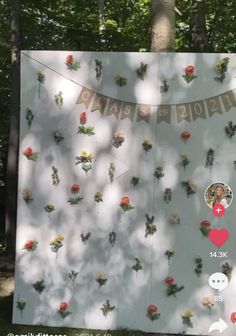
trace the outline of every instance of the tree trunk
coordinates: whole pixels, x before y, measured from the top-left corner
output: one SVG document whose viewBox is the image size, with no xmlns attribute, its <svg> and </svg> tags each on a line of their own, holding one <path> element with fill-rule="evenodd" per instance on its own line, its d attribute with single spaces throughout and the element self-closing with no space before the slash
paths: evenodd
<svg viewBox="0 0 236 336">
<path fill-rule="evenodd" d="M 7 253 L 10 257 L 15 255 L 16 220 L 17 208 L 17 187 L 18 177 L 17 173 L 18 169 L 18 153 L 19 131 L 20 94 L 20 48 L 21 44 L 20 33 L 20 9 L 21 7 L 20 0 L 11 0 L 11 34 L 12 56 L 11 92 L 10 111 L 10 126 L 9 143 L 8 154 L 7 173 L 6 196 L 6 233 Z"/>
<path fill-rule="evenodd" d="M 207 35 L 206 22 L 206 7 L 205 0 L 191 0 L 190 9 L 190 28 L 192 39 L 192 46 L 191 51 L 196 52 L 209 52 L 210 48 Z"/>
<path fill-rule="evenodd" d="M 151 5 L 151 47 L 151 52 L 173 52 L 175 49 L 175 0 L 152 0 Z"/>
<path fill-rule="evenodd" d="M 104 22 L 104 0 L 99 0 L 98 2 L 99 18 L 99 29 L 100 43 L 102 47 L 102 50 L 105 50 L 106 40 L 104 34 L 105 27 Z"/>
</svg>

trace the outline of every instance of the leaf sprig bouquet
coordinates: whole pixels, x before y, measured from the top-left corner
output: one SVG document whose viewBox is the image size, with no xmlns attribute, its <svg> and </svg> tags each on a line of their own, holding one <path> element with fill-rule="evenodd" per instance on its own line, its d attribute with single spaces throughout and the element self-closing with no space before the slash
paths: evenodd
<svg viewBox="0 0 236 336">
<path fill-rule="evenodd" d="M 101 287 L 106 284 L 106 283 L 108 279 L 107 273 L 100 271 L 96 273 L 96 280 L 98 283 L 100 287 Z"/>
<path fill-rule="evenodd" d="M 155 224 L 154 225 L 154 221 L 155 217 L 153 216 L 150 217 L 147 213 L 145 216 L 146 220 L 145 238 L 146 238 L 150 235 L 153 235 L 157 230 L 157 228 Z"/>
<path fill-rule="evenodd" d="M 82 112 L 80 115 L 80 127 L 79 125 L 78 129 L 77 133 L 79 134 L 83 134 L 86 135 L 91 136 L 95 134 L 95 131 L 93 126 L 86 125 L 87 123 L 87 118 L 88 120 L 87 114 L 86 112 Z"/>
<path fill-rule="evenodd" d="M 207 152 L 206 162 L 205 163 L 205 167 L 209 167 L 211 169 L 213 167 L 214 161 L 215 157 L 214 159 L 215 153 L 214 151 L 211 147 Z"/>
<path fill-rule="evenodd" d="M 191 318 L 194 316 L 192 311 L 188 309 L 189 310 L 184 311 L 181 316 L 182 318 L 182 323 L 188 327 L 191 328 L 193 328 L 193 324 Z"/>
<path fill-rule="evenodd" d="M 60 303 L 58 310 L 58 312 L 63 319 L 64 319 L 71 314 L 73 313 L 69 311 L 68 308 L 69 307 L 68 303 L 63 301 L 63 302 Z"/>
<path fill-rule="evenodd" d="M 28 147 L 24 149 L 23 154 L 28 160 L 36 161 L 38 158 L 39 152 L 32 151 L 34 150 L 30 147 Z"/>
<path fill-rule="evenodd" d="M 69 278 L 72 282 L 74 284 L 76 279 L 78 275 L 78 272 L 77 272 L 73 270 L 71 270 L 71 271 L 68 275 Z"/>
<path fill-rule="evenodd" d="M 184 70 L 184 75 L 181 76 L 185 79 L 185 80 L 188 84 L 189 83 L 194 80 L 194 79 L 198 77 L 198 75 L 197 77 L 195 73 L 196 71 L 196 67 L 192 65 L 188 65 Z"/>
<path fill-rule="evenodd" d="M 80 185 L 78 184 L 73 184 L 71 187 L 71 192 L 74 196 L 73 197 L 69 197 L 67 201 L 69 203 L 72 205 L 75 205 L 80 203 L 80 201 L 84 198 L 78 195 L 78 194 L 80 190 Z"/>
<path fill-rule="evenodd" d="M 236 124 L 232 124 L 234 123 L 231 121 L 229 121 L 227 125 L 226 125 L 224 129 L 225 130 L 225 134 L 230 140 L 236 133 Z"/>
<path fill-rule="evenodd" d="M 135 257 L 135 259 L 134 257 L 135 263 L 132 267 L 132 269 L 136 271 L 137 272 L 140 270 L 142 270 L 142 263 L 140 258 L 139 257 Z"/>
<path fill-rule="evenodd" d="M 186 180 L 188 181 L 183 181 L 182 184 L 183 187 L 185 188 L 187 196 L 188 197 L 193 194 L 196 193 L 197 189 L 197 186 L 195 182 L 191 180 Z"/>
<path fill-rule="evenodd" d="M 155 169 L 154 173 L 154 177 L 156 177 L 159 181 L 163 176 L 164 178 L 165 173 L 164 175 L 164 168 L 161 166 L 157 166 Z"/>
<path fill-rule="evenodd" d="M 176 297 L 176 294 L 180 291 L 184 289 L 184 286 L 178 286 L 175 282 L 174 278 L 170 276 L 169 276 L 165 278 L 165 283 L 167 286 L 166 292 L 167 296 L 172 296 L 172 295 Z"/>
<path fill-rule="evenodd" d="M 81 164 L 82 164 L 82 168 L 86 173 L 87 174 L 90 169 L 91 171 L 92 167 L 92 163 L 93 157 L 91 153 L 87 151 L 82 151 L 80 154 L 80 156 L 76 157 L 76 165 Z"/>
<path fill-rule="evenodd" d="M 46 286 L 45 287 L 45 283 L 44 280 L 38 280 L 40 281 L 36 281 L 33 285 L 33 287 L 35 290 L 36 291 L 40 294 L 42 294 L 42 293 L 44 290 Z"/>
<path fill-rule="evenodd" d="M 74 59 L 73 55 L 69 55 L 66 57 L 66 61 L 65 63 L 67 67 L 68 70 L 73 71 L 73 70 L 75 71 L 79 69 L 80 67 L 80 62 L 75 60 Z"/>
<path fill-rule="evenodd" d="M 142 144 L 143 149 L 145 152 L 146 153 L 147 153 L 151 150 L 153 146 L 152 142 L 148 139 L 144 139 L 143 143 Z"/>
<path fill-rule="evenodd" d="M 140 62 L 140 66 L 136 69 L 136 73 L 138 77 L 139 78 L 143 80 L 144 80 L 145 74 L 146 76 L 147 68 L 148 65 L 142 62 Z"/>
<path fill-rule="evenodd" d="M 50 213 L 56 210 L 55 206 L 53 204 L 49 203 L 44 206 L 44 210 L 48 213 Z"/>
<path fill-rule="evenodd" d="M 151 304 L 147 307 L 147 311 L 146 316 L 152 321 L 154 321 L 160 318 L 160 313 L 158 311 L 158 307 L 156 305 L 152 304 Z"/>
<path fill-rule="evenodd" d="M 209 233 L 211 229 L 211 223 L 207 220 L 203 220 L 202 222 L 201 220 L 200 226 L 200 230 L 202 234 L 203 237 L 208 237 Z"/>
<path fill-rule="evenodd" d="M 62 243 L 64 239 L 64 237 L 62 235 L 58 234 L 50 243 L 51 247 L 51 251 L 56 253 L 56 257 L 57 255 L 59 250 L 63 245 L 63 243 Z"/>
<path fill-rule="evenodd" d="M 228 72 L 228 66 L 230 58 L 226 57 L 216 63 L 215 68 L 215 70 L 217 74 L 215 78 L 215 80 L 220 81 L 222 84 L 226 76 L 227 70 Z"/>
<path fill-rule="evenodd" d="M 122 145 L 125 140 L 124 133 L 119 131 L 117 133 L 116 131 L 113 135 L 113 139 L 112 143 L 113 147 L 118 148 Z"/>
<path fill-rule="evenodd" d="M 24 298 L 20 298 L 19 295 L 16 303 L 17 310 L 18 309 L 20 310 L 21 318 L 23 317 L 23 312 L 26 306 L 26 300 Z"/>
<path fill-rule="evenodd" d="M 101 309 L 102 312 L 105 317 L 106 317 L 108 313 L 112 312 L 115 308 L 116 307 L 111 305 L 109 300 L 106 300 L 106 303 L 104 303 Z"/>
<path fill-rule="evenodd" d="M 135 207 L 131 205 L 130 198 L 127 196 L 123 196 L 125 197 L 122 197 L 120 202 L 120 206 L 124 212 L 129 211 L 135 209 Z"/>
</svg>

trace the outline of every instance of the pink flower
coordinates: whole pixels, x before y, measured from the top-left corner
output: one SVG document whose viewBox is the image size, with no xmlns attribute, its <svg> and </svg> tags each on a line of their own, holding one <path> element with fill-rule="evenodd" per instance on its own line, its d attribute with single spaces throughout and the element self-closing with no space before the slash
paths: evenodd
<svg viewBox="0 0 236 336">
<path fill-rule="evenodd" d="M 181 133 L 181 137 L 184 142 L 186 143 L 186 141 L 188 141 L 191 137 L 191 133 L 187 131 L 185 131 Z"/>
<path fill-rule="evenodd" d="M 81 114 L 80 112 L 80 122 L 82 125 L 86 123 L 87 121 L 87 116 L 86 112 L 82 112 Z"/>
<path fill-rule="evenodd" d="M 33 151 L 31 147 L 28 147 L 24 149 L 23 154 L 24 155 L 27 157 L 30 157 L 33 153 Z"/>
<path fill-rule="evenodd" d="M 201 227 L 206 227 L 204 228 L 210 227 L 211 223 L 207 220 L 205 220 L 200 223 Z"/>
<path fill-rule="evenodd" d="M 128 196 L 125 196 L 121 198 L 121 200 L 120 205 L 127 206 L 130 204 L 130 200 Z"/>
<path fill-rule="evenodd" d="M 165 278 L 165 283 L 169 285 L 173 285 L 175 282 L 174 278 L 169 276 Z"/>
<path fill-rule="evenodd" d="M 66 311 L 68 307 L 68 303 L 66 302 L 61 302 L 59 308 L 59 309 L 61 312 L 65 312 Z"/>
<path fill-rule="evenodd" d="M 34 244 L 32 240 L 28 240 L 24 245 L 24 249 L 28 249 L 26 250 L 32 249 Z"/>
<path fill-rule="evenodd" d="M 193 65 L 190 65 L 185 68 L 185 73 L 188 74 L 193 74 L 194 73 L 196 69 Z"/>
<path fill-rule="evenodd" d="M 66 58 L 66 65 L 72 65 L 73 61 L 73 56 L 72 55 L 68 55 Z"/>
<path fill-rule="evenodd" d="M 156 305 L 152 304 L 150 304 L 147 309 L 148 314 L 153 315 L 157 313 L 158 311 L 158 309 Z"/>
<path fill-rule="evenodd" d="M 232 323 L 236 323 L 236 312 L 233 312 L 231 315 L 231 319 Z"/>
<path fill-rule="evenodd" d="M 73 184 L 71 187 L 71 192 L 74 193 L 78 193 L 80 189 L 80 185 L 78 184 Z"/>
</svg>

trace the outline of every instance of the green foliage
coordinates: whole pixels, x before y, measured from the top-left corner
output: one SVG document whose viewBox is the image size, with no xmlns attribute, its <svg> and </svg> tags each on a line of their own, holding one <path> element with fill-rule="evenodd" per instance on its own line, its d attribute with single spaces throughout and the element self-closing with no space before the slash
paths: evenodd
<svg viewBox="0 0 236 336">
<path fill-rule="evenodd" d="M 235 21 L 235 0 L 230 0 L 225 2 L 218 0 L 205 0 L 206 10 L 206 19 L 207 35 L 210 46 L 212 52 L 226 53 L 231 52 L 235 52 L 236 48 L 235 39 L 236 22 Z M 190 0 L 176 0 L 176 5 L 182 15 L 176 14 L 176 51 L 191 51 L 191 33 L 189 25 L 189 20 L 191 11 Z"/>
</svg>

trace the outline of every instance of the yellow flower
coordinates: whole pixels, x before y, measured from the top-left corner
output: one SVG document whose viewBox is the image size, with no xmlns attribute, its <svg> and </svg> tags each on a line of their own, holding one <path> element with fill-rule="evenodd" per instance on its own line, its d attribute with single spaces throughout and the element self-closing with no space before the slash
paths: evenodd
<svg viewBox="0 0 236 336">
<path fill-rule="evenodd" d="M 183 312 L 182 317 L 185 318 L 189 318 L 193 316 L 193 312 L 191 310 L 187 310 Z"/>
<path fill-rule="evenodd" d="M 144 139 L 143 144 L 146 145 L 152 145 L 152 142 L 150 140 L 146 139 Z"/>
<path fill-rule="evenodd" d="M 86 151 L 82 151 L 80 154 L 80 158 L 81 157 L 85 159 L 90 159 L 91 161 L 92 157 L 92 154 L 90 152 Z"/>
<path fill-rule="evenodd" d="M 113 136 L 114 138 L 118 137 L 119 139 L 119 137 L 124 138 L 124 134 L 125 133 L 119 131 L 115 132 Z"/>
<path fill-rule="evenodd" d="M 100 198 L 104 195 L 103 194 L 102 192 L 96 192 L 95 197 Z"/>
<path fill-rule="evenodd" d="M 96 275 L 96 279 L 100 279 L 105 280 L 107 279 L 107 274 L 104 272 L 97 272 Z"/>
<path fill-rule="evenodd" d="M 62 235 L 58 234 L 51 242 L 50 244 L 56 244 L 61 243 L 64 239 L 64 237 Z"/>
<path fill-rule="evenodd" d="M 37 75 L 41 76 L 39 75 L 44 75 L 42 71 L 40 70 L 37 71 Z"/>
</svg>

